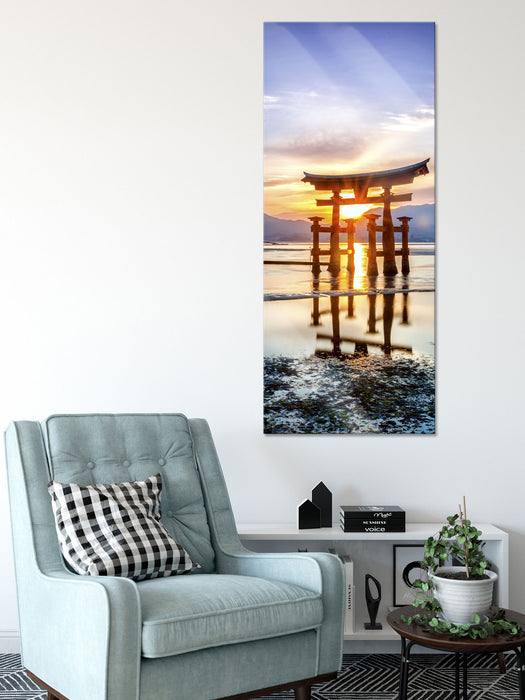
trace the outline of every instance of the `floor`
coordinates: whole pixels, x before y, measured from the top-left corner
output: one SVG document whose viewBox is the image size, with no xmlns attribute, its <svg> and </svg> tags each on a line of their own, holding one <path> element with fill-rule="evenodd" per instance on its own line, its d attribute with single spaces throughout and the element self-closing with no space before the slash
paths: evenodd
<svg viewBox="0 0 525 700">
<path fill-rule="evenodd" d="M 344 656 L 342 671 L 336 681 L 314 688 L 311 700 L 397 700 L 399 669 L 399 656 L 392 654 L 353 654 Z M 454 665 L 452 656 L 431 654 L 412 654 L 408 700 L 449 700 L 453 697 L 454 683 Z M 506 654 L 507 674 L 500 673 L 495 655 L 473 655 L 469 662 L 469 700 L 518 700 L 518 691 L 514 655 Z M 15 700 L 45 700 L 46 696 L 23 672 L 19 654 L 1 654 L 0 659 L 0 700 L 11 698 Z M 293 692 L 272 695 L 271 698 L 293 698 Z"/>
</svg>

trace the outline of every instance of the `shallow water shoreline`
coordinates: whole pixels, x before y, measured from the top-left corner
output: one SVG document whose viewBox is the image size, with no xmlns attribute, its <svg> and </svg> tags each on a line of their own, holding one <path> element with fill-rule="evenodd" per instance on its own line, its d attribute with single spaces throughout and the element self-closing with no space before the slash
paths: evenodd
<svg viewBox="0 0 525 700">
<path fill-rule="evenodd" d="M 406 289 L 382 288 L 371 288 L 364 290 L 348 290 L 318 291 L 295 293 L 269 293 L 264 295 L 264 301 L 272 301 L 302 299 L 336 297 L 373 296 L 378 295 L 401 294 L 428 292 L 436 292 L 432 286 L 428 288 Z"/>
</svg>

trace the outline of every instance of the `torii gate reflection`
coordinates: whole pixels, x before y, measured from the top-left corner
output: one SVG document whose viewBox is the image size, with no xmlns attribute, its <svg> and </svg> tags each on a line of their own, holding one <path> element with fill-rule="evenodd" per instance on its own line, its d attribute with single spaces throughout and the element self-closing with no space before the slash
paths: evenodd
<svg viewBox="0 0 525 700">
<path fill-rule="evenodd" d="M 330 310 L 320 311 L 319 297 L 313 297 L 312 326 L 321 326 L 321 316 L 329 313 L 331 317 L 332 333 L 316 333 L 316 340 L 330 340 L 332 344 L 332 352 L 316 350 L 316 356 L 359 356 L 368 355 L 368 346 L 379 347 L 385 355 L 391 355 L 392 351 L 400 351 L 412 354 L 412 347 L 403 345 L 393 345 L 391 340 L 394 315 L 394 303 L 396 294 L 402 294 L 402 308 L 400 325 L 409 325 L 409 292 L 393 291 L 387 293 L 379 294 L 375 293 L 367 295 L 368 301 L 368 308 L 367 329 L 364 335 L 374 335 L 380 333 L 377 329 L 377 322 L 382 320 L 383 342 L 375 341 L 369 338 L 363 338 L 342 336 L 340 328 L 341 301 L 347 299 L 347 318 L 354 318 L 354 296 L 342 296 L 334 295 L 330 297 Z M 344 342 L 354 344 L 354 353 L 346 353 L 342 351 L 341 346 Z M 377 297 L 383 297 L 382 317 L 377 318 Z"/>
</svg>

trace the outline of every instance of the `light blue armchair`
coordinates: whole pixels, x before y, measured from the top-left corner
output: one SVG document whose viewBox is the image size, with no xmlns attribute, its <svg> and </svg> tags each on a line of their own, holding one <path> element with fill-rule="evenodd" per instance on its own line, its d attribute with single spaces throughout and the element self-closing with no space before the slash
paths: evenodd
<svg viewBox="0 0 525 700">
<path fill-rule="evenodd" d="M 293 687 L 296 699 L 308 700 L 312 684 L 335 678 L 341 660 L 344 587 L 342 563 L 335 556 L 323 553 L 261 554 L 246 550 L 239 540 L 225 484 L 208 425 L 203 419 L 187 419 L 181 414 L 51 416 L 42 424 L 24 421 L 11 424 L 5 433 L 23 662 L 33 678 L 47 690 L 49 699 L 86 700 L 210 700 L 216 698 L 252 698 Z M 128 578 L 78 575 L 67 569 L 60 552 L 47 485 L 50 479 L 83 485 L 142 480 L 158 472 L 163 476 L 162 524 L 202 568 L 194 573 L 136 582 Z"/>
</svg>

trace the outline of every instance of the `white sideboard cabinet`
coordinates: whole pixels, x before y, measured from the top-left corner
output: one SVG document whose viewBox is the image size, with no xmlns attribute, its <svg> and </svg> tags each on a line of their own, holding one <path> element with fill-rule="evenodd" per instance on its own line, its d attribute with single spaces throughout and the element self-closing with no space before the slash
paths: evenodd
<svg viewBox="0 0 525 700">
<path fill-rule="evenodd" d="M 344 636 L 346 641 L 378 641 L 399 639 L 389 627 L 385 619 L 393 604 L 394 570 L 394 545 L 422 545 L 427 538 L 437 533 L 442 525 L 431 523 L 407 523 L 405 533 L 345 533 L 337 523 L 331 528 L 300 530 L 294 525 L 239 524 L 238 528 L 240 537 L 246 547 L 257 552 L 281 552 L 302 550 L 315 551 L 327 551 L 334 548 L 338 554 L 350 556 L 354 563 L 354 576 L 356 613 L 354 634 Z M 508 534 L 493 524 L 475 524 L 482 532 L 486 555 L 499 576 L 495 589 L 495 603 L 503 607 L 509 607 L 508 553 L 509 549 Z M 366 573 L 373 575 L 380 582 L 382 596 L 377 620 L 382 623 L 382 630 L 365 630 L 364 625 L 368 618 L 364 589 Z"/>
</svg>

